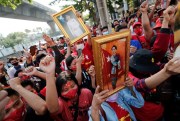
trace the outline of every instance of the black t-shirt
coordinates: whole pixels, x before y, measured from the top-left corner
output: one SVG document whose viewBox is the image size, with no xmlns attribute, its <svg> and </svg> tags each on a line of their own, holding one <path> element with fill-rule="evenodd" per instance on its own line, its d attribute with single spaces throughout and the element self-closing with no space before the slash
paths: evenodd
<svg viewBox="0 0 180 121">
<path fill-rule="evenodd" d="M 95 90 L 92 86 L 92 83 L 90 75 L 86 72 L 88 71 L 85 71 L 83 68 L 82 71 L 82 81 L 81 86 L 82 88 L 86 88 L 90 90 L 91 90 L 91 91 L 94 95 Z"/>
</svg>

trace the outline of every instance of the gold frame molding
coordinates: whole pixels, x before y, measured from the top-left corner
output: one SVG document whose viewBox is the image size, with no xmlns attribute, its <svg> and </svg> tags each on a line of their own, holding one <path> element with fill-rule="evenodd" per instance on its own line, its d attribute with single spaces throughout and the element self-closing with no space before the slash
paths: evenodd
<svg viewBox="0 0 180 121">
<path fill-rule="evenodd" d="M 101 49 L 101 45 L 104 44 L 117 40 L 117 41 L 121 39 L 125 39 L 125 46 L 126 44 L 125 51 L 125 56 L 124 56 L 126 60 L 125 61 L 125 68 L 123 76 L 127 77 L 127 76 L 129 69 L 129 63 L 130 41 L 131 37 L 130 30 L 125 30 L 121 32 L 117 32 L 109 35 L 104 36 L 96 37 L 92 39 L 93 51 L 95 65 L 96 77 L 96 81 L 97 85 L 99 85 L 101 90 L 104 90 L 103 78 L 102 69 L 102 58 Z M 109 93 L 109 95 L 111 95 L 124 88 L 124 86 L 120 86 L 122 87 L 118 87 L 113 90 L 112 89 Z M 125 80 L 127 78 L 124 78 L 124 82 Z"/>
<path fill-rule="evenodd" d="M 57 17 L 62 15 L 70 11 L 72 11 L 81 25 L 82 27 L 85 31 L 82 35 L 70 41 L 71 44 L 75 43 L 77 41 L 90 33 L 89 29 L 87 28 L 82 19 L 76 16 L 76 11 L 74 7 L 72 6 L 70 6 L 57 13 L 52 15 L 52 17 L 55 23 L 56 23 L 59 28 L 63 33 L 66 38 L 70 38 L 70 37 L 67 32 L 66 32 L 64 28 L 57 18 Z"/>
</svg>

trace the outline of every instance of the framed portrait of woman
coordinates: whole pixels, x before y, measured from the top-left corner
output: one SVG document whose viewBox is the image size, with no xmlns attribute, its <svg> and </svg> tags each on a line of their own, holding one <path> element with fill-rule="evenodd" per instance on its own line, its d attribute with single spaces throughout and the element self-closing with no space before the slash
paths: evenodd
<svg viewBox="0 0 180 121">
<path fill-rule="evenodd" d="M 119 32 L 108 35 L 97 37 L 92 39 L 93 46 L 93 50 L 95 66 L 96 76 L 96 84 L 100 86 L 101 90 L 105 90 L 106 89 L 110 90 L 109 95 L 111 95 L 120 90 L 124 88 L 124 82 L 126 79 L 127 74 L 129 69 L 129 55 L 130 37 L 130 31 L 128 30 L 126 30 L 122 32 Z"/>
<path fill-rule="evenodd" d="M 76 16 L 76 11 L 74 7 L 73 6 L 69 6 L 71 7 L 68 7 L 61 11 L 57 13 L 52 15 L 52 17 L 55 23 L 56 23 L 59 28 L 63 33 L 65 37 L 70 39 L 71 40 L 70 42 L 71 44 L 82 38 L 90 33 L 88 29 L 81 18 Z"/>
</svg>

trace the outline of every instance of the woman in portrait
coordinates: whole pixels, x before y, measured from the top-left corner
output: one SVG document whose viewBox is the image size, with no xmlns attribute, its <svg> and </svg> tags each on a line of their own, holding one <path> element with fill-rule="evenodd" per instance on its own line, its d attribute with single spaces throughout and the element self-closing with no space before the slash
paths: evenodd
<svg viewBox="0 0 180 121">
<path fill-rule="evenodd" d="M 117 54 L 117 46 L 113 45 L 111 49 L 112 51 L 111 62 L 112 66 L 111 71 L 111 76 L 112 86 L 114 90 L 116 87 L 117 78 L 118 74 L 118 70 L 122 69 L 121 68 L 120 61 L 120 56 L 121 55 Z"/>
</svg>

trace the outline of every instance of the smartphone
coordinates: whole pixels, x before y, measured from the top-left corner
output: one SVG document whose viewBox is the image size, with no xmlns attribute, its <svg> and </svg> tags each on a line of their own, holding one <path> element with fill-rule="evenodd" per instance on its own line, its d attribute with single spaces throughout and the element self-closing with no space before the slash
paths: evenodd
<svg viewBox="0 0 180 121">
<path fill-rule="evenodd" d="M 82 53 L 82 49 L 78 49 L 78 51 L 77 49 L 78 56 L 79 58 Z"/>
</svg>

